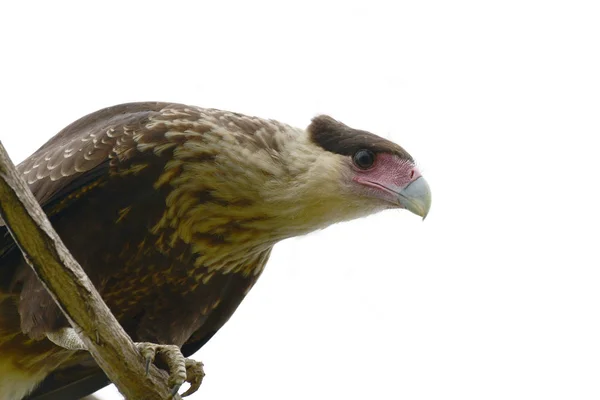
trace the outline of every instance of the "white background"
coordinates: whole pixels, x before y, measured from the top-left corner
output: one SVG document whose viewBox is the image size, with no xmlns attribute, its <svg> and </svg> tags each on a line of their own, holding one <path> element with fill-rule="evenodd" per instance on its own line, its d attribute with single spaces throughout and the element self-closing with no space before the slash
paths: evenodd
<svg viewBox="0 0 600 400">
<path fill-rule="evenodd" d="M 598 139 L 600 132 L 600 12 L 596 1 L 502 1 L 234 2 L 213 0 L 190 2 L 31 2 L 4 2 L 0 8 L 0 139 L 18 162 L 70 122 L 101 107 L 130 101 L 163 100 L 224 109 L 281 120 L 303 128 L 315 114 L 328 113 L 354 127 L 367 129 L 399 142 L 417 159 L 433 191 L 433 209 L 425 222 L 405 211 L 391 211 L 279 244 L 262 278 L 225 328 L 195 356 L 205 361 L 207 376 L 195 399 L 600 399 L 600 296 Z M 101 391 L 99 399 L 119 399 L 115 388 Z"/>
</svg>

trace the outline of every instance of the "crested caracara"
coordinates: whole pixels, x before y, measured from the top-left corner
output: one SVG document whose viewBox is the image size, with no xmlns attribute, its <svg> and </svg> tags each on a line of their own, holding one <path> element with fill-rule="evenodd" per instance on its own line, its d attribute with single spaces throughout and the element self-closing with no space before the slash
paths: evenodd
<svg viewBox="0 0 600 400">
<path fill-rule="evenodd" d="M 223 111 L 176 104 L 151 102 L 119 105 L 95 112 L 69 125 L 18 166 L 58 234 L 88 275 L 115 316 L 150 361 L 154 351 L 168 349 L 181 360 L 199 349 L 226 323 L 261 274 L 273 246 L 281 240 L 386 209 L 403 208 L 425 218 L 430 206 L 430 192 L 411 155 L 398 145 L 366 131 L 353 129 L 327 116 L 317 116 L 306 129 L 298 129 L 279 122 Z M 5 226 L 0 226 L 0 400 L 77 398 L 94 391 L 108 383 L 60 311 L 20 253 Z M 195 391 L 203 374 L 199 363 L 187 361 L 187 375 L 172 377 L 176 389 L 187 379 Z"/>
</svg>

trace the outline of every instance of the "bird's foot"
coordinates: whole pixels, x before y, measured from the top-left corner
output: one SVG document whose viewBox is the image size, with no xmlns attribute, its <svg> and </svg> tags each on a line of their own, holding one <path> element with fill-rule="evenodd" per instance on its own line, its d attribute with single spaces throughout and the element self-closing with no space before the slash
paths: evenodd
<svg viewBox="0 0 600 400">
<path fill-rule="evenodd" d="M 139 351 L 146 361 L 146 372 L 148 373 L 150 364 L 154 362 L 158 356 L 167 366 L 169 374 L 168 383 L 172 390 L 172 396 L 176 396 L 180 388 L 184 382 L 189 382 L 191 385 L 189 389 L 181 395 L 184 397 L 188 396 L 196 392 L 200 386 L 204 377 L 203 363 L 195 360 L 185 358 L 181 352 L 180 348 L 175 345 L 164 345 L 144 342 L 135 343 Z"/>
</svg>

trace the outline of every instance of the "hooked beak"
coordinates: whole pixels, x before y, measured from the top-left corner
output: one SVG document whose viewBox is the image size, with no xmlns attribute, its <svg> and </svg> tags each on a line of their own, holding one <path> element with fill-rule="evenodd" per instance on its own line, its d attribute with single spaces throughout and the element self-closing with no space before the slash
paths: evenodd
<svg viewBox="0 0 600 400">
<path fill-rule="evenodd" d="M 419 177 L 410 183 L 399 192 L 397 193 L 399 202 L 401 206 L 415 214 L 421 216 L 424 220 L 429 211 L 431 203 L 431 192 L 429 186 L 423 177 Z"/>
</svg>

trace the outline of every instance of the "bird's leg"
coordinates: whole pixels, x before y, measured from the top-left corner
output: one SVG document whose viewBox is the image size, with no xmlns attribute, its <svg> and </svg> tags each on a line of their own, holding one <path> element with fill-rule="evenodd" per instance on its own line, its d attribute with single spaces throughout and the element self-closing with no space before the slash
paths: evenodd
<svg viewBox="0 0 600 400">
<path fill-rule="evenodd" d="M 168 384 L 172 389 L 172 395 L 176 396 L 180 388 L 184 382 L 189 382 L 191 386 L 182 396 L 188 396 L 196 392 L 201 384 L 204 376 L 203 363 L 190 359 L 186 359 L 181 352 L 180 348 L 175 345 L 166 345 L 143 342 L 135 343 L 138 350 L 146 361 L 146 372 L 148 372 L 150 364 L 154 362 L 157 357 L 167 365 L 169 372 Z M 46 333 L 46 337 L 55 344 L 60 347 L 70 350 L 88 350 L 87 347 L 73 327 L 69 327 Z"/>
<path fill-rule="evenodd" d="M 134 343 L 146 361 L 146 370 L 148 371 L 150 364 L 154 362 L 157 356 L 168 365 L 169 373 L 169 386 L 172 387 L 172 395 L 175 396 L 184 382 L 188 382 L 192 385 L 186 392 L 182 394 L 183 397 L 188 396 L 196 392 L 200 386 L 204 377 L 203 363 L 195 360 L 185 358 L 181 352 L 180 348 L 175 345 L 166 345 L 144 342 Z"/>
</svg>

